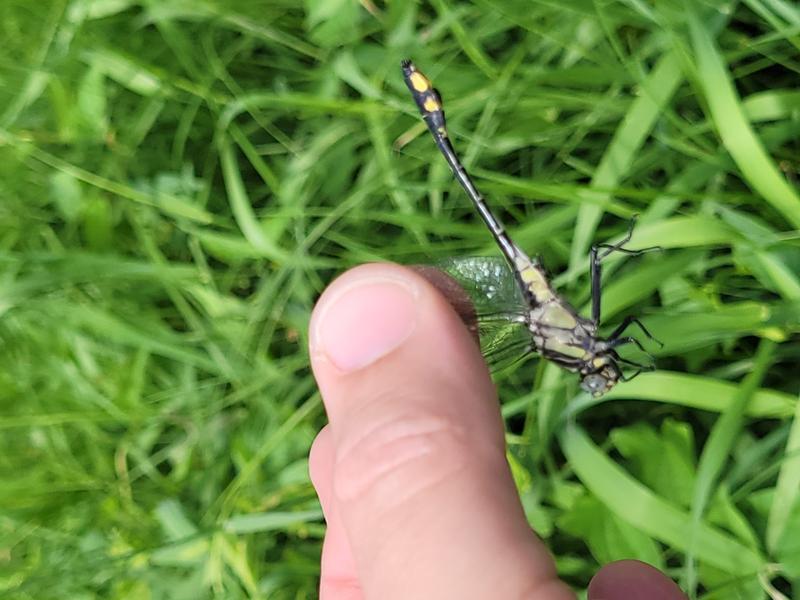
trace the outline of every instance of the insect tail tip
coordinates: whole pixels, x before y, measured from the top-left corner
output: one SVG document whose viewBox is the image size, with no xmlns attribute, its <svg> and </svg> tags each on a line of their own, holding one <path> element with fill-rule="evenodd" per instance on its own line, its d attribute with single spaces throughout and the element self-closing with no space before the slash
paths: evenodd
<svg viewBox="0 0 800 600">
<path fill-rule="evenodd" d="M 415 70 L 415 69 L 414 65 L 412 61 L 408 59 L 403 59 L 401 62 L 401 68 L 402 68 L 404 72 L 409 72 Z"/>
</svg>

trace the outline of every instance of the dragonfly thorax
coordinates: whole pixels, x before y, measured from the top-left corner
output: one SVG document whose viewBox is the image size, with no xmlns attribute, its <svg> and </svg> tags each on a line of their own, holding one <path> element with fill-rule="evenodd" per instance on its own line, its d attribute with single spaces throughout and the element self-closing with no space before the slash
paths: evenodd
<svg viewBox="0 0 800 600">
<path fill-rule="evenodd" d="M 535 348 L 542 356 L 566 369 L 581 374 L 581 388 L 595 396 L 599 396 L 613 388 L 622 376 L 607 342 L 598 338 L 595 323 L 578 315 L 574 308 L 558 297 L 555 296 L 544 303 L 533 307 L 529 312 L 527 325 L 531 334 Z"/>
<path fill-rule="evenodd" d="M 527 322 L 536 350 L 546 357 L 573 371 L 581 371 L 583 364 L 594 359 L 595 328 L 593 323 L 577 315 L 572 307 L 555 298 L 547 302 L 533 307 L 528 314 Z"/>
</svg>

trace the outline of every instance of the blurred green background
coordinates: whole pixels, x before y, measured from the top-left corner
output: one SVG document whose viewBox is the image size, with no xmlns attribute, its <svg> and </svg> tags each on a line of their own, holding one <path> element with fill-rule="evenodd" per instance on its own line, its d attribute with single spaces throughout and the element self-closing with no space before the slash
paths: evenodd
<svg viewBox="0 0 800 600">
<path fill-rule="evenodd" d="M 659 367 L 597 401 L 580 394 L 574 377 L 533 358 L 498 376 L 512 466 L 530 521 L 555 554 L 560 574 L 580 592 L 602 562 L 635 556 L 669 572 L 694 598 L 800 598 L 800 417 L 798 413 L 800 304 L 800 8 L 791 1 L 434 0 L 430 3 L 341 0 L 3 0 L 0 14 L 0 596 L 12 598 L 315 598 L 323 523 L 307 474 L 307 450 L 324 417 L 305 349 L 309 310 L 326 283 L 347 267 L 372 259 L 412 263 L 497 253 L 427 134 L 401 79 L 399 62 L 409 56 L 433 79 L 445 98 L 453 141 L 519 244 L 542 259 L 564 293 L 581 307 L 588 301 L 587 248 L 622 235 L 632 214 L 641 215 L 630 247 L 660 245 L 665 251 L 636 259 L 610 261 L 605 270 L 604 320 L 609 328 L 627 314 L 639 314 L 665 346 L 655 352 Z"/>
</svg>

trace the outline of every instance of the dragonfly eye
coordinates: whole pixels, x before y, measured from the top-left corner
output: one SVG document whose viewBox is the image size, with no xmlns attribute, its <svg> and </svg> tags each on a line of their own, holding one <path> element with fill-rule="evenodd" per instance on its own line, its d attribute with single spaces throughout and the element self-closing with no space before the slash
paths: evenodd
<svg viewBox="0 0 800 600">
<path fill-rule="evenodd" d="M 581 388 L 585 391 L 593 395 L 600 394 L 606 390 L 610 381 L 600 373 L 593 373 L 585 376 L 581 382 Z"/>
</svg>

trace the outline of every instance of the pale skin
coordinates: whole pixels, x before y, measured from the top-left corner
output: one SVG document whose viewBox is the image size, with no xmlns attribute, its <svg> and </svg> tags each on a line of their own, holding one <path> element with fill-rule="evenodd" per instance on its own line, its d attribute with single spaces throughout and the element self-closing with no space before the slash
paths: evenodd
<svg viewBox="0 0 800 600">
<path fill-rule="evenodd" d="M 574 600 L 575 594 L 557 576 L 552 557 L 527 523 L 506 461 L 503 428 L 494 386 L 474 339 L 446 298 L 419 273 L 396 265 L 374 264 L 358 267 L 341 276 L 324 292 L 313 312 L 310 329 L 310 350 L 312 365 L 330 422 L 316 438 L 310 456 L 311 475 L 328 524 L 321 558 L 321 600 L 462 599 Z M 676 585 L 655 569 L 637 561 L 624 561 L 605 566 L 593 579 L 589 589 L 589 600 L 680 600 L 685 598 Z"/>
</svg>

